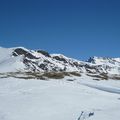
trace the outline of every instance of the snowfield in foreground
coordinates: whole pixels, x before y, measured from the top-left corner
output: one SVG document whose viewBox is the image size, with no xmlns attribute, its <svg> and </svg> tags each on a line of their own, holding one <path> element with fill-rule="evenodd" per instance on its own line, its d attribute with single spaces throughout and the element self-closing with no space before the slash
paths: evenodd
<svg viewBox="0 0 120 120">
<path fill-rule="evenodd" d="M 87 80 L 87 78 L 83 79 L 82 77 L 80 78 L 76 78 L 76 80 L 74 81 L 66 81 L 67 78 L 60 80 L 51 80 L 47 81 L 39 80 L 25 80 L 12 78 L 8 78 L 0 79 L 0 120 L 119 120 L 120 118 L 120 81 L 115 81 L 111 80 L 105 81 L 99 81 Z"/>
</svg>

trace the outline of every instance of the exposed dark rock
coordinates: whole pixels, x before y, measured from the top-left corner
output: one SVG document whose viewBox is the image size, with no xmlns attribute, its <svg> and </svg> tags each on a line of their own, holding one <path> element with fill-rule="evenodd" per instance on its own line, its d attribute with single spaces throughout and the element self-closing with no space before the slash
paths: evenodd
<svg viewBox="0 0 120 120">
<path fill-rule="evenodd" d="M 18 54 L 14 52 L 11 54 L 14 56 L 18 56 Z"/>
<path fill-rule="evenodd" d="M 77 62 L 73 62 L 73 66 L 74 65 L 77 67 L 79 67 L 79 63 Z"/>
<path fill-rule="evenodd" d="M 51 57 L 49 53 L 43 50 L 37 50 L 37 52 L 42 54 L 46 56 L 47 57 Z"/>
<path fill-rule="evenodd" d="M 62 61 L 65 63 L 69 63 L 66 61 L 67 60 L 58 56 L 54 56 L 53 58 L 57 60 Z"/>
<path fill-rule="evenodd" d="M 27 59 L 23 59 L 23 63 L 25 64 L 30 62 L 31 61 Z"/>
<path fill-rule="evenodd" d="M 48 64 L 52 64 L 50 61 L 46 60 L 43 61 Z"/>
<path fill-rule="evenodd" d="M 94 75 L 96 74 L 88 74 L 86 75 L 94 78 L 100 78 L 102 80 L 108 80 L 109 76 L 108 78 L 107 74 L 102 74 L 96 75 L 98 74 Z"/>
<path fill-rule="evenodd" d="M 44 64 L 40 64 L 39 67 L 40 68 L 43 70 L 48 70 L 47 66 Z"/>
<path fill-rule="evenodd" d="M 94 64 L 95 62 L 94 57 L 91 57 L 86 61 L 92 63 Z"/>
<path fill-rule="evenodd" d="M 23 55 L 28 58 L 33 59 L 38 59 L 38 58 L 34 56 L 30 53 L 29 52 L 24 50 L 25 49 L 19 48 L 18 48 L 14 50 L 13 55 L 14 56 Z"/>
</svg>

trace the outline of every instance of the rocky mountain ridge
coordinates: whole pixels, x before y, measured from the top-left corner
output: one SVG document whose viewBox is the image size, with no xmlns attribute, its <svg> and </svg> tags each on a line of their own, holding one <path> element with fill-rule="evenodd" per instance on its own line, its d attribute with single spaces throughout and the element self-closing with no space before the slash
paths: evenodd
<svg viewBox="0 0 120 120">
<path fill-rule="evenodd" d="M 37 77 L 39 78 L 41 73 L 45 75 L 47 73 L 52 73 L 52 75 L 46 77 L 54 76 L 53 73 L 56 75 L 56 74 L 63 75 L 64 72 L 64 76 L 69 75 L 76 75 L 81 74 L 79 76 L 83 75 L 83 74 L 94 78 L 97 79 L 109 79 L 107 78 L 116 79 L 120 79 L 120 58 L 94 57 L 89 58 L 87 61 L 82 61 L 67 57 L 61 54 L 49 54 L 48 52 L 41 50 L 29 50 L 23 47 L 7 48 L 2 48 L 1 46 L 0 51 L 0 72 L 1 76 L 5 76 L 6 74 L 11 77 L 11 73 L 17 73 L 13 75 L 16 76 L 21 76 L 20 72 L 21 73 L 28 73 L 25 75 L 29 76 L 28 75 L 32 76 L 34 72 L 34 77 L 38 76 Z"/>
</svg>

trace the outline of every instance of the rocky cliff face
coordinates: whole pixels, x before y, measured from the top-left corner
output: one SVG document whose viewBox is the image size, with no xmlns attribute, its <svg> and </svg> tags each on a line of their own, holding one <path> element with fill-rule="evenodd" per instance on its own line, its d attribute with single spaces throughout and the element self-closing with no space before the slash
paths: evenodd
<svg viewBox="0 0 120 120">
<path fill-rule="evenodd" d="M 6 73 L 27 73 L 31 74 L 36 73 L 53 73 L 51 72 L 58 73 L 65 73 L 63 74 L 70 73 L 80 73 L 81 75 L 84 74 L 86 75 L 94 78 L 105 79 L 111 78 L 116 79 L 120 79 L 120 58 L 109 58 L 97 57 L 93 57 L 89 58 L 85 63 L 85 61 L 81 61 L 67 57 L 61 54 L 49 54 L 48 52 L 41 50 L 29 50 L 25 48 L 21 47 L 17 47 L 15 48 L 0 48 L 0 72 L 2 75 Z"/>
</svg>

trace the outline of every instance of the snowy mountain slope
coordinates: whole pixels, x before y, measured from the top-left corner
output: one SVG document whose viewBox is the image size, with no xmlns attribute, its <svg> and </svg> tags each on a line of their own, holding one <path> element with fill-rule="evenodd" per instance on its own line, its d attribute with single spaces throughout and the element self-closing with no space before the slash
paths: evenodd
<svg viewBox="0 0 120 120">
<path fill-rule="evenodd" d="M 92 77 L 96 78 L 105 79 L 111 78 L 116 79 L 120 79 L 120 58 L 111 58 L 93 57 L 91 58 L 85 62 L 86 61 L 80 61 L 75 59 L 69 58 L 63 55 L 59 54 L 49 54 L 48 52 L 41 50 L 29 50 L 23 47 L 16 47 L 14 48 L 0 48 L 0 73 L 17 72 L 22 72 L 20 73 L 27 72 L 37 73 L 56 72 L 76 72 L 82 74 L 80 75 L 85 74 Z"/>
<path fill-rule="evenodd" d="M 75 78 L 76 80 L 72 82 L 66 80 L 69 78 L 67 78 L 60 80 L 55 80 L 47 81 L 39 80 L 39 81 L 34 79 L 27 81 L 29 80 L 10 78 L 0 79 L 0 120 L 119 120 L 120 116 L 119 112 L 120 110 L 120 94 L 116 93 L 109 92 L 102 90 L 102 87 L 106 88 L 107 91 L 108 86 L 112 89 L 116 87 L 116 89 L 120 89 L 120 81 L 115 81 L 111 80 L 107 81 L 98 81 L 88 80 L 86 75 L 86 78 Z M 85 85 L 83 85 L 83 83 L 89 85 L 94 86 L 98 85 L 101 90 L 99 90 L 93 87 L 89 87 Z"/>
</svg>

